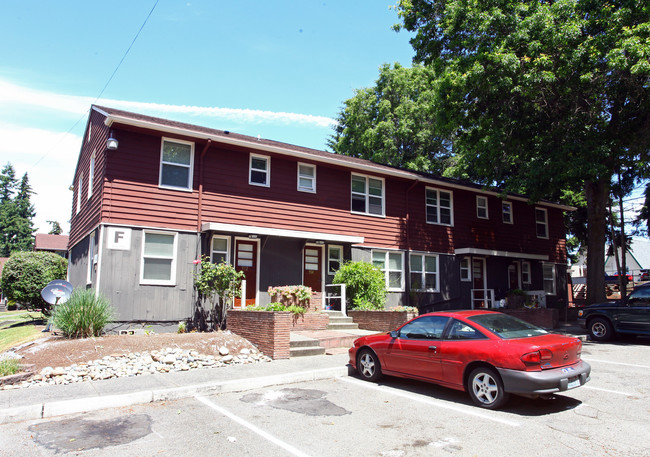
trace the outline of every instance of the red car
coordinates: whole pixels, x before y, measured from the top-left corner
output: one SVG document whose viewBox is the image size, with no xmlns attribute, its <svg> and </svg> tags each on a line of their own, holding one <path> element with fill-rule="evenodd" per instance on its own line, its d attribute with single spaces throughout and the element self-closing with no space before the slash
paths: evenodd
<svg viewBox="0 0 650 457">
<path fill-rule="evenodd" d="M 476 405 L 494 410 L 505 404 L 511 394 L 535 398 L 550 398 L 553 393 L 579 387 L 590 380 L 591 365 L 581 360 L 582 342 L 577 338 L 555 334 L 506 314 L 482 310 L 426 313 L 408 322 L 395 331 L 365 336 L 357 339 L 349 351 L 350 363 L 364 380 L 375 381 L 383 374 L 421 380 L 468 392 Z"/>
</svg>

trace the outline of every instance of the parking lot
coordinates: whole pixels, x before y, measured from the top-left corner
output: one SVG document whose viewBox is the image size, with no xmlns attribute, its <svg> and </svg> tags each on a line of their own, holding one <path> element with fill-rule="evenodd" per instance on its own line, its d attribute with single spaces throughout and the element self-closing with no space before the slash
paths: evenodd
<svg viewBox="0 0 650 457">
<path fill-rule="evenodd" d="M 0 456 L 47 456 L 55 454 L 89 456 L 121 455 L 126 456 L 182 455 L 205 456 L 377 456 L 388 457 L 437 455 L 482 456 L 530 455 L 541 456 L 650 456 L 650 340 L 637 339 L 609 344 L 584 343 L 583 356 L 592 366 L 592 379 L 586 386 L 566 392 L 549 401 L 514 398 L 502 411 L 488 411 L 473 406 L 467 394 L 419 382 L 384 377 L 377 385 L 352 377 L 280 386 L 243 392 L 197 397 L 42 420 L 0 425 Z"/>
</svg>

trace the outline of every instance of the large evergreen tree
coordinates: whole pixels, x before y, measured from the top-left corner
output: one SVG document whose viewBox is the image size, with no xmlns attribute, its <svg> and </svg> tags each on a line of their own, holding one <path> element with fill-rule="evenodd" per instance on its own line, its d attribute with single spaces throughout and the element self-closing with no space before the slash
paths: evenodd
<svg viewBox="0 0 650 457">
<path fill-rule="evenodd" d="M 33 218 L 36 212 L 30 200 L 33 193 L 30 187 L 27 174 L 25 174 L 19 183 L 15 174 L 15 170 L 9 162 L 0 173 L 0 256 L 7 257 L 14 251 L 27 251 L 33 248 Z"/>
</svg>

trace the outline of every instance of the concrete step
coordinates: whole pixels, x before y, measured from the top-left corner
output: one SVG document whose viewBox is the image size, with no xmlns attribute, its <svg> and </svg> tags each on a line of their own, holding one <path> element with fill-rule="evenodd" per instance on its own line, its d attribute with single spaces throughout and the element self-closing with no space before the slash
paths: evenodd
<svg viewBox="0 0 650 457">
<path fill-rule="evenodd" d="M 296 347 L 291 346 L 290 351 L 290 357 L 312 356 L 317 355 L 321 355 L 325 353 L 326 348 L 321 346 Z"/>
<path fill-rule="evenodd" d="M 356 335 L 338 335 L 336 336 L 326 337 L 319 339 L 319 343 L 321 347 L 328 349 L 337 348 L 350 348 L 355 340 L 360 336 Z"/>
<path fill-rule="evenodd" d="M 330 321 L 328 325 L 328 330 L 340 330 L 338 331 L 347 330 L 355 330 L 359 329 L 358 324 L 352 322 L 334 323 Z"/>
</svg>

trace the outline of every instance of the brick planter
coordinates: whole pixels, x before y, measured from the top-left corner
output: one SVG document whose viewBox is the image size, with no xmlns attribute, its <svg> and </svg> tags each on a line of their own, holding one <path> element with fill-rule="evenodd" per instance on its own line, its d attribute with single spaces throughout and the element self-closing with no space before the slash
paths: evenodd
<svg viewBox="0 0 650 457">
<path fill-rule="evenodd" d="M 394 330 L 403 324 L 417 316 L 417 313 L 402 311 L 383 311 L 349 310 L 347 313 L 359 327 L 361 329 L 382 332 Z"/>
<path fill-rule="evenodd" d="M 548 329 L 557 328 L 559 325 L 559 310 L 550 308 L 540 308 L 538 309 L 500 309 L 498 310 L 506 314 L 511 315 L 534 325 Z"/>
<path fill-rule="evenodd" d="M 293 314 L 288 312 L 230 310 L 227 316 L 227 329 L 236 334 L 245 338 L 255 345 L 264 354 L 273 359 L 288 359 L 290 355 L 290 332 L 292 328 L 292 324 Z"/>
</svg>

